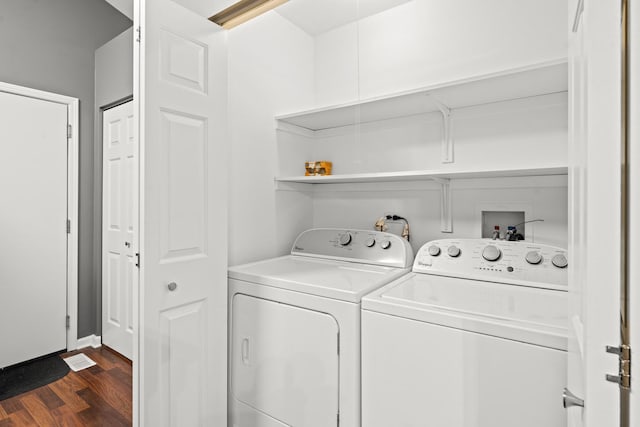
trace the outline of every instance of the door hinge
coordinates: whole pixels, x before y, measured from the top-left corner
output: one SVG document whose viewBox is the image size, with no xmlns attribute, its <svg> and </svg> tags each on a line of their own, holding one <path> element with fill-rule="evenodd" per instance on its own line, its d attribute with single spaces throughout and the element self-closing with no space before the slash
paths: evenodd
<svg viewBox="0 0 640 427">
<path fill-rule="evenodd" d="M 72 131 L 72 126 L 73 125 L 69 124 L 67 126 L 67 138 L 70 139 L 71 139 L 73 134 Z"/>
<path fill-rule="evenodd" d="M 340 423 L 340 415 L 338 411 L 337 416 L 337 426 L 339 427 Z"/>
<path fill-rule="evenodd" d="M 617 383 L 623 389 L 630 389 L 631 383 L 631 348 L 627 345 L 622 345 L 618 347 L 610 346 L 606 346 L 606 352 L 608 353 L 617 355 L 619 360 L 619 370 L 618 375 L 606 374 L 606 381 Z"/>
<path fill-rule="evenodd" d="M 338 331 L 337 336 L 337 353 L 339 356 L 340 352 L 340 334 Z"/>
<path fill-rule="evenodd" d="M 136 262 L 135 266 L 139 268 L 140 268 L 140 253 L 136 253 L 135 255 L 136 257 Z"/>
<path fill-rule="evenodd" d="M 67 234 L 70 234 L 71 232 L 71 223 L 70 219 L 67 219 L 66 224 L 66 230 Z"/>
<path fill-rule="evenodd" d="M 141 28 L 139 25 L 136 30 L 137 37 L 136 38 L 136 42 L 140 43 L 141 41 Z"/>
<path fill-rule="evenodd" d="M 66 325 L 66 329 L 70 329 L 70 316 L 68 315 L 66 315 L 66 319 L 65 323 Z"/>
</svg>

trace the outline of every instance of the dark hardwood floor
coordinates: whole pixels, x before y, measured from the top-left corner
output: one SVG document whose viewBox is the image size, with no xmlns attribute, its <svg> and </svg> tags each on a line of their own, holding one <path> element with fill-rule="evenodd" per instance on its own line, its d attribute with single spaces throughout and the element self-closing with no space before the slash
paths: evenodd
<svg viewBox="0 0 640 427">
<path fill-rule="evenodd" d="M 63 356 L 73 355 L 82 352 L 95 361 L 97 365 L 78 372 L 71 371 L 63 378 L 48 385 L 0 402 L 0 427 L 36 426 L 49 427 L 65 427 L 104 426 L 115 427 L 132 425 L 132 369 L 131 362 L 106 347 L 95 349 L 89 348 L 67 353 Z"/>
</svg>

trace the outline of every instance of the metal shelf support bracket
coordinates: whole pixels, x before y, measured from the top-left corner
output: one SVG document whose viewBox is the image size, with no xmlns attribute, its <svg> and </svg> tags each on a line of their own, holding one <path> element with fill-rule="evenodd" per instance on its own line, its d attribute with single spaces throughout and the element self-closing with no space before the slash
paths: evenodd
<svg viewBox="0 0 640 427">
<path fill-rule="evenodd" d="M 434 103 L 443 116 L 443 126 L 442 149 L 442 163 L 454 163 L 453 142 L 451 129 L 452 125 L 451 109 L 446 105 L 430 95 L 428 95 L 429 99 Z"/>
<path fill-rule="evenodd" d="M 438 183 L 440 186 L 441 210 L 441 232 L 446 233 L 453 233 L 452 224 L 452 209 L 451 188 L 451 184 L 450 179 L 436 178 L 432 178 L 434 182 Z"/>
</svg>

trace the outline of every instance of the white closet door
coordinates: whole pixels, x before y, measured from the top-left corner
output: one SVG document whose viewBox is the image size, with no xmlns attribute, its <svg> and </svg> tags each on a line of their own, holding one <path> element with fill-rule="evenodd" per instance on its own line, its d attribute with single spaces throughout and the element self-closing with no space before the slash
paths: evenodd
<svg viewBox="0 0 640 427">
<path fill-rule="evenodd" d="M 226 344 L 227 332 L 227 186 L 226 91 L 227 85 L 226 34 L 219 26 L 169 0 L 140 0 L 136 22 L 141 28 L 135 75 L 139 76 L 134 93 L 134 102 L 139 102 L 140 140 L 140 335 L 138 363 L 140 424 L 144 426 L 225 426 L 227 422 L 227 348 Z"/>
<path fill-rule="evenodd" d="M 571 0 L 569 7 L 569 89 L 569 210 L 569 252 L 571 256 L 571 265 L 569 269 L 568 326 L 568 356 L 567 389 L 580 398 L 584 398 L 585 394 L 584 374 L 585 370 L 585 297 L 587 278 L 587 222 L 588 218 L 587 197 L 587 121 L 587 62 L 585 42 L 585 26 L 582 17 L 582 6 L 580 0 Z M 584 409 L 578 406 L 567 408 L 567 427 L 584 427 Z"/>
<path fill-rule="evenodd" d="M 103 115 L 103 212 L 102 219 L 102 342 L 131 360 L 133 356 L 133 281 L 136 260 L 133 253 L 134 233 L 133 214 L 134 210 L 133 195 L 134 186 L 137 181 L 134 176 L 137 172 L 137 151 L 132 102 L 128 102 L 105 111 Z"/>
<path fill-rule="evenodd" d="M 0 193 L 1 197 L 0 222 L 0 368 L 57 351 L 66 349 L 67 235 L 66 229 L 67 209 L 67 111 L 66 105 L 0 92 Z"/>
</svg>

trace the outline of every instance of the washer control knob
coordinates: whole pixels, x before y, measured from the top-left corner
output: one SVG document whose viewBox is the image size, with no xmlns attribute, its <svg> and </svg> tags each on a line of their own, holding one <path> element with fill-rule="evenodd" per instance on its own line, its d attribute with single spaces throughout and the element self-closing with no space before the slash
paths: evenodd
<svg viewBox="0 0 640 427">
<path fill-rule="evenodd" d="M 565 255 L 563 254 L 556 254 L 552 259 L 551 261 L 554 266 L 560 268 L 566 268 L 568 265 L 568 261 Z"/>
<path fill-rule="evenodd" d="M 461 255 L 461 251 L 457 246 L 453 245 L 448 247 L 447 252 L 449 256 L 455 258 Z"/>
<path fill-rule="evenodd" d="M 441 250 L 438 246 L 434 245 L 432 245 L 428 247 L 428 251 L 429 255 L 434 256 L 439 256 L 441 252 Z"/>
<path fill-rule="evenodd" d="M 367 239 L 365 243 L 367 247 L 373 247 L 375 244 L 375 239 L 371 237 Z"/>
<path fill-rule="evenodd" d="M 340 245 L 345 246 L 351 243 L 352 239 L 352 238 L 351 234 L 347 232 L 348 233 L 343 234 L 339 236 L 339 241 Z"/>
<path fill-rule="evenodd" d="M 542 255 L 537 251 L 530 251 L 526 254 L 525 259 L 529 264 L 536 265 L 541 263 L 542 261 Z"/>
<path fill-rule="evenodd" d="M 500 249 L 493 245 L 488 245 L 483 249 L 482 254 L 483 258 L 488 261 L 493 262 L 499 260 L 501 256 L 501 252 Z"/>
<path fill-rule="evenodd" d="M 380 247 L 381 245 L 382 249 L 389 249 L 391 246 L 391 242 L 388 240 L 384 240 L 380 242 Z"/>
</svg>

